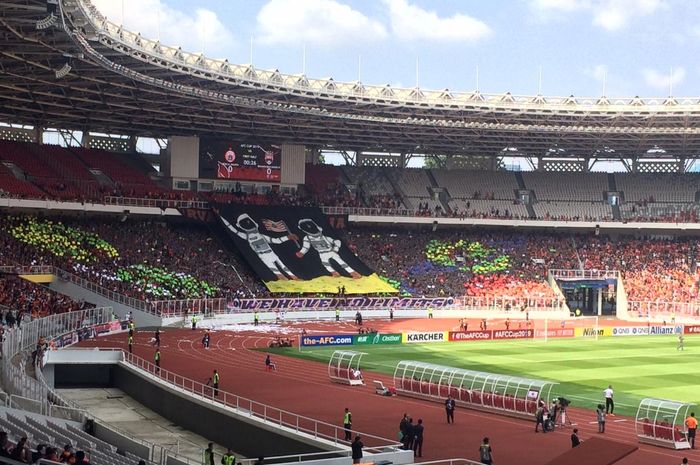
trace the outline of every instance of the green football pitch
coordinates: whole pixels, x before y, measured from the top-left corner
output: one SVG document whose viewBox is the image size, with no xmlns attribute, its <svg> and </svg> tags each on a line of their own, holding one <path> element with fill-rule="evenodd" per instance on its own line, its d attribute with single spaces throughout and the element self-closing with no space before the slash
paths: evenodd
<svg viewBox="0 0 700 465">
<path fill-rule="evenodd" d="M 684 351 L 677 351 L 677 338 L 673 336 L 650 336 L 646 337 L 606 337 L 598 339 L 550 339 L 547 343 L 541 340 L 495 341 L 452 343 L 344 346 L 335 348 L 291 349 L 265 349 L 282 354 L 327 363 L 333 351 L 337 349 L 357 350 L 366 353 L 361 362 L 365 380 L 371 380 L 371 372 L 393 374 L 396 364 L 402 360 L 413 360 L 479 371 L 553 381 L 559 383 L 552 391 L 553 396 L 562 396 L 572 400 L 572 406 L 593 409 L 603 401 L 603 390 L 611 383 L 615 393 L 616 414 L 634 415 L 641 398 L 652 397 L 700 403 L 700 336 L 686 337 Z"/>
</svg>

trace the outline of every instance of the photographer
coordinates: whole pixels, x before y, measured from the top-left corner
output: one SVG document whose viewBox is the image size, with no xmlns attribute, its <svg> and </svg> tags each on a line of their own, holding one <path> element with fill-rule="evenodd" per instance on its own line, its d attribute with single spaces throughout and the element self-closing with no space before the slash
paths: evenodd
<svg viewBox="0 0 700 465">
<path fill-rule="evenodd" d="M 567 422 L 566 414 L 567 408 L 571 403 L 568 399 L 563 397 L 558 397 L 559 411 L 559 423 L 561 426 L 565 426 Z M 569 426 L 571 423 L 569 420 Z"/>
</svg>

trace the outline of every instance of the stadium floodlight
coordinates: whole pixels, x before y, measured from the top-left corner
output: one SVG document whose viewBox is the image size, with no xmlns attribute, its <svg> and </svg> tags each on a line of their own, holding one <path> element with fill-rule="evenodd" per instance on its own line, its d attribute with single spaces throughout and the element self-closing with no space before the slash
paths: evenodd
<svg viewBox="0 0 700 465">
<path fill-rule="evenodd" d="M 52 13 L 48 13 L 50 14 L 46 17 L 37 21 L 36 24 L 36 29 L 39 30 L 44 30 L 49 28 L 55 25 L 56 24 L 58 19 L 57 16 Z"/>
<path fill-rule="evenodd" d="M 56 79 L 61 79 L 68 75 L 71 71 L 72 67 L 70 63 L 70 59 L 67 59 L 62 67 L 57 70 L 55 70 L 55 75 Z"/>
</svg>

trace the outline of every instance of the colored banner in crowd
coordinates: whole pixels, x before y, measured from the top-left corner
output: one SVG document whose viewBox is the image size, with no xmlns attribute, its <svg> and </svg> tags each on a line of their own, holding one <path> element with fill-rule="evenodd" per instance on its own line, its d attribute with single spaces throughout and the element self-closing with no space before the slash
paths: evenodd
<svg viewBox="0 0 700 465">
<path fill-rule="evenodd" d="M 402 342 L 407 343 L 427 343 L 448 342 L 448 332 L 411 332 L 409 333 L 403 333 L 403 337 Z"/>
<path fill-rule="evenodd" d="M 386 334 L 376 333 L 374 334 L 365 334 L 357 335 L 353 336 L 353 340 L 354 344 L 359 345 L 375 345 L 396 344 L 400 344 L 402 341 L 402 333 L 392 333 Z"/>
<path fill-rule="evenodd" d="M 306 335 L 301 337 L 301 346 L 306 347 L 336 346 L 341 346 L 352 345 L 354 341 L 353 335 Z"/>
<path fill-rule="evenodd" d="M 700 325 L 684 325 L 684 333 L 687 334 L 700 334 Z"/>
<path fill-rule="evenodd" d="M 597 327 L 599 328 L 591 327 L 584 327 L 580 328 L 576 327 L 575 330 L 575 337 L 595 337 L 612 336 L 612 328 L 608 327 Z"/>
<path fill-rule="evenodd" d="M 617 327 L 612 327 L 612 336 L 629 336 L 652 335 L 666 335 L 683 334 L 683 325 L 653 325 L 651 326 L 639 326 Z"/>
<path fill-rule="evenodd" d="M 56 349 L 72 345 L 84 340 L 92 339 L 96 337 L 110 332 L 122 330 L 126 328 L 126 322 L 123 323 L 117 320 L 115 320 L 107 323 L 91 326 L 87 326 L 63 335 L 53 340 L 53 344 Z"/>
<path fill-rule="evenodd" d="M 447 308 L 454 304 L 454 300 L 450 298 L 376 297 L 353 297 L 341 298 L 334 297 L 330 298 L 293 298 L 239 299 L 234 299 L 229 305 L 229 311 L 233 312 L 240 311 L 266 310 L 279 311 L 302 311 L 327 310 L 339 308 L 354 310 L 387 310 L 391 307 L 395 310 L 414 308 L 426 309 L 430 307 L 437 309 Z"/>
<path fill-rule="evenodd" d="M 397 289 L 382 279 L 355 255 L 329 223 L 320 209 L 309 207 L 277 207 L 253 205 L 219 204 L 217 208 L 223 225 L 237 248 L 250 266 L 263 281 L 271 293 L 314 293 L 337 294 L 341 293 L 350 295 L 357 294 L 397 294 Z"/>
</svg>

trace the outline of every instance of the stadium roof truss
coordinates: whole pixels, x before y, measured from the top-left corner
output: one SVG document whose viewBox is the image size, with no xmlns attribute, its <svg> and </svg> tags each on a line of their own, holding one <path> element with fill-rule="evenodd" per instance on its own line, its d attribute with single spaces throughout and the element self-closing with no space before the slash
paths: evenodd
<svg viewBox="0 0 700 465">
<path fill-rule="evenodd" d="M 0 119 L 16 123 L 152 137 L 175 135 L 217 135 L 354 151 L 370 150 L 387 152 L 503 156 L 504 149 L 525 157 L 545 157 L 555 148 L 570 157 L 634 158 L 648 156 L 649 150 L 659 150 L 668 159 L 696 158 L 700 151 L 700 98 L 589 98 L 500 95 L 444 90 L 405 89 L 305 77 L 214 60 L 148 39 L 108 21 L 86 0 L 59 0 L 55 15 L 45 0 L 0 0 Z"/>
</svg>

